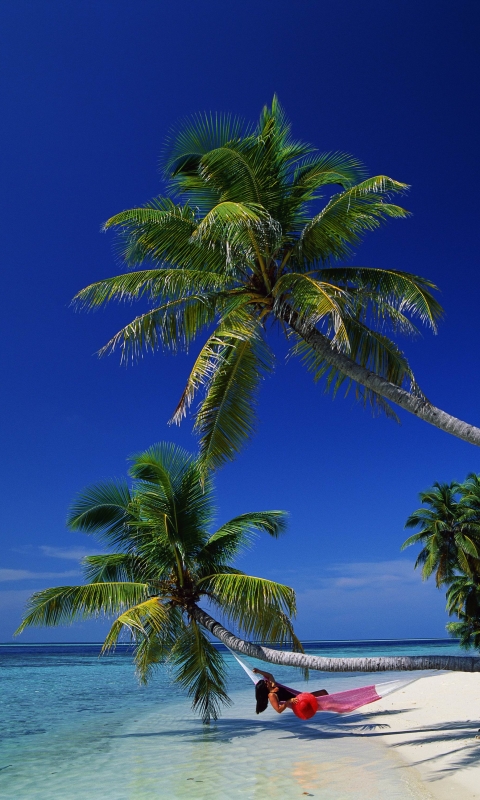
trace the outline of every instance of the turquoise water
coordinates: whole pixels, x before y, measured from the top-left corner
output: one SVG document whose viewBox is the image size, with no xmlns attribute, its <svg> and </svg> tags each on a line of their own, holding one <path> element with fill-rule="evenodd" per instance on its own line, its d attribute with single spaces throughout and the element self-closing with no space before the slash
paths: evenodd
<svg viewBox="0 0 480 800">
<path fill-rule="evenodd" d="M 253 690 L 246 675 L 228 653 L 229 692 L 234 704 L 207 730 L 191 711 L 188 699 L 172 684 L 167 670 L 161 669 L 148 687 L 138 687 L 127 648 L 100 659 L 98 645 L 0 645 L 0 794 L 1 798 L 51 800 L 148 800 L 156 798 L 206 800 L 241 798 L 288 800 L 310 796 L 331 800 L 340 798 L 401 800 L 430 797 L 376 738 L 380 731 L 368 725 L 369 709 L 343 717 L 324 714 L 304 723 L 288 711 L 280 716 L 269 709 L 262 716 L 255 716 Z M 307 643 L 308 652 L 339 656 L 432 653 L 461 653 L 456 643 L 448 640 L 426 641 Z M 315 673 L 309 685 L 334 691 L 395 678 L 395 673 L 371 676 Z M 278 680 L 300 688 L 306 686 L 294 669 L 274 667 Z"/>
</svg>

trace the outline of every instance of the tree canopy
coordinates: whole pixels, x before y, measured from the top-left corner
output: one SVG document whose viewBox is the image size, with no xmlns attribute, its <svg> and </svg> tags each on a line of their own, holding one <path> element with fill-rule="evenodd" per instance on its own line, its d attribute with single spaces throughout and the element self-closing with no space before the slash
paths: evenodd
<svg viewBox="0 0 480 800">
<path fill-rule="evenodd" d="M 68 518 L 68 528 L 91 535 L 112 552 L 83 558 L 86 584 L 50 588 L 33 594 L 18 633 L 33 625 L 65 625 L 75 620 L 104 615 L 115 618 L 103 646 L 103 651 L 113 648 L 122 636 L 135 645 L 134 657 L 140 681 L 147 682 L 157 664 L 167 662 L 171 665 L 175 679 L 193 698 L 193 705 L 205 722 L 218 717 L 220 705 L 230 703 L 226 688 L 226 669 L 223 657 L 194 615 L 201 612 L 197 604 L 202 601 L 245 634 L 261 640 L 292 644 L 294 649 L 303 650 L 293 630 L 292 619 L 296 612 L 295 594 L 291 588 L 273 581 L 247 575 L 233 565 L 243 549 L 251 546 L 259 532 L 276 538 L 286 530 L 286 513 L 281 511 L 248 512 L 226 522 L 214 532 L 210 531 L 215 509 L 212 477 L 202 474 L 198 458 L 171 444 L 159 444 L 133 457 L 129 472 L 132 481 L 114 481 L 93 485 L 82 492 L 71 507 Z"/>
<path fill-rule="evenodd" d="M 419 494 L 423 506 L 412 513 L 406 521 L 406 528 L 421 528 L 418 532 L 409 537 L 403 544 L 402 549 L 420 543 L 422 548 L 416 560 L 415 567 L 422 566 L 422 576 L 425 581 L 435 572 L 437 587 L 447 586 L 447 610 L 450 615 L 457 615 L 459 621 L 447 623 L 447 629 L 452 635 L 460 637 L 461 646 L 480 648 L 480 476 L 473 473 L 462 483 L 435 483 L 432 488 Z"/>
<path fill-rule="evenodd" d="M 147 301 L 148 308 L 110 339 L 101 352 L 107 353 L 120 348 L 123 359 L 135 359 L 148 349 L 187 350 L 199 339 L 197 357 L 171 420 L 179 423 L 195 400 L 200 398 L 195 421 L 204 468 L 217 468 L 236 455 L 255 429 L 255 394 L 262 379 L 272 371 L 275 362 L 269 336 L 275 329 L 286 336 L 293 351 L 318 380 L 334 393 L 353 386 L 356 396 L 363 402 L 396 418 L 391 402 L 459 437 L 480 445 L 480 431 L 437 409 L 425 398 L 395 338 L 399 335 L 416 336 L 421 325 L 435 331 L 443 312 L 434 294 L 436 287 L 430 280 L 404 271 L 347 265 L 364 235 L 391 219 L 404 219 L 409 213 L 393 199 L 405 195 L 407 185 L 384 175 L 368 177 L 364 166 L 353 156 L 339 152 L 322 153 L 292 137 L 290 125 L 276 97 L 270 107 L 263 108 L 257 126 L 247 126 L 231 115 L 196 115 L 174 130 L 165 145 L 162 162 L 168 192 L 139 207 L 121 212 L 108 220 L 104 227 L 119 232 L 119 254 L 132 271 L 95 282 L 78 293 L 73 301 L 81 308 L 97 308 L 113 301 Z"/>
</svg>

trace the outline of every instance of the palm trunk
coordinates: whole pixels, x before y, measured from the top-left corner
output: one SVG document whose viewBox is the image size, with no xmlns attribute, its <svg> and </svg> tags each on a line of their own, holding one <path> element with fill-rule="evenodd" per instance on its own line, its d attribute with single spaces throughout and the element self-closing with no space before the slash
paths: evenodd
<svg viewBox="0 0 480 800">
<path fill-rule="evenodd" d="M 443 670 L 467 672 L 480 672 L 480 657 L 436 656 L 410 656 L 351 658 L 332 658 L 315 656 L 301 653 L 277 650 L 242 640 L 227 630 L 198 606 L 194 606 L 190 611 L 195 620 L 230 649 L 251 657 L 274 664 L 331 672 L 366 672 L 432 670 Z"/>
<path fill-rule="evenodd" d="M 304 327 L 299 325 L 295 313 L 287 309 L 278 315 L 305 341 L 327 362 L 351 379 L 373 391 L 384 398 L 432 425 L 454 436 L 480 447 L 480 428 L 473 426 L 454 417 L 434 406 L 425 398 L 417 397 L 405 390 L 363 367 L 344 354 L 332 348 L 329 339 L 317 330 L 305 331 Z"/>
</svg>

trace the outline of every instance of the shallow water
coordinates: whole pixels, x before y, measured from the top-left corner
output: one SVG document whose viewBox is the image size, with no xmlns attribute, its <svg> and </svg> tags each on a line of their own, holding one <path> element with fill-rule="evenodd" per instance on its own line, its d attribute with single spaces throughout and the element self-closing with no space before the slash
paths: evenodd
<svg viewBox="0 0 480 800">
<path fill-rule="evenodd" d="M 81 645 L 7 646 L 0 646 L 1 716 L 0 741 L 0 797 L 14 800 L 81 800 L 148 800 L 156 798 L 179 800 L 218 800 L 228 798 L 289 800 L 309 796 L 340 800 L 427 798 L 431 796 L 377 739 L 378 734 L 389 729 L 369 726 L 370 707 L 346 716 L 323 714 L 303 723 L 288 711 L 280 716 L 269 710 L 260 717 L 255 716 L 253 693 L 247 677 L 229 654 L 229 692 L 234 704 L 207 730 L 191 711 L 188 699 L 170 682 L 168 672 L 162 669 L 147 688 L 137 686 L 128 650 L 119 650 L 112 656 L 98 659 L 99 646 Z M 416 642 L 308 643 L 308 651 L 337 656 L 348 655 L 460 652 L 454 642 Z M 309 686 L 325 686 L 329 692 L 394 678 L 394 672 L 384 676 L 315 674 Z M 294 669 L 274 667 L 277 679 L 299 688 L 306 687 Z"/>
</svg>

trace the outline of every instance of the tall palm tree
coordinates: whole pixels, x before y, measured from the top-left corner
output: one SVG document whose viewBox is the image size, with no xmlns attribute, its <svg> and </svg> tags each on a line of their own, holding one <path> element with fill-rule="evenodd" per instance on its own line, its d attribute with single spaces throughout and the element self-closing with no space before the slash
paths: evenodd
<svg viewBox="0 0 480 800">
<path fill-rule="evenodd" d="M 232 562 L 241 550 L 251 544 L 256 533 L 264 532 L 275 538 L 285 530 L 286 514 L 280 511 L 251 512 L 231 519 L 212 534 L 208 531 L 213 515 L 213 485 L 210 477 L 201 476 L 199 460 L 174 445 L 165 444 L 153 447 L 133 458 L 130 473 L 133 483 L 131 489 L 126 482 L 110 482 L 89 487 L 77 499 L 69 513 L 68 524 L 71 530 L 92 534 L 115 552 L 87 557 L 82 561 L 87 584 L 51 588 L 35 593 L 17 633 L 32 625 L 57 625 L 102 614 L 117 616 L 103 644 L 104 651 L 114 646 L 125 631 L 135 642 L 135 662 L 140 679 L 146 682 L 157 663 L 167 660 L 172 666 L 177 680 L 193 698 L 193 707 L 199 710 L 205 722 L 217 718 L 220 704 L 229 702 L 225 684 L 226 676 L 223 658 L 206 634 L 198 604 L 203 599 L 243 631 L 261 639 L 292 643 L 295 648 L 302 649 L 293 631 L 291 619 L 295 612 L 295 594 L 288 586 L 248 575 L 233 567 Z"/>
<path fill-rule="evenodd" d="M 402 545 L 402 550 L 412 545 L 421 543 L 423 547 L 416 560 L 415 567 L 422 566 L 422 576 L 425 581 L 435 571 L 437 587 L 451 583 L 460 569 L 470 576 L 480 556 L 480 504 L 475 509 L 475 476 L 469 476 L 469 483 L 463 485 L 453 482 L 449 484 L 436 482 L 431 489 L 419 495 L 424 506 L 413 512 L 407 520 L 405 527 L 410 528 L 420 527 L 420 531 L 409 537 Z"/>
<path fill-rule="evenodd" d="M 332 392 L 354 385 L 357 398 L 395 417 L 392 402 L 439 428 L 480 446 L 480 431 L 433 406 L 419 389 L 407 360 L 388 333 L 416 335 L 418 322 L 435 331 L 442 311 L 432 292 L 437 288 L 427 279 L 402 271 L 345 265 L 366 232 L 374 230 L 389 218 L 405 218 L 408 211 L 391 201 L 394 195 L 404 194 L 408 186 L 383 175 L 368 178 L 359 160 L 339 152 L 321 154 L 312 146 L 295 141 L 277 99 L 263 109 L 257 126 L 245 128 L 239 120 L 227 115 L 199 115 L 184 123 L 167 141 L 163 162 L 168 185 L 167 195 L 113 216 L 104 226 L 120 232 L 120 255 L 130 267 L 142 268 L 93 283 L 78 293 L 74 301 L 81 307 L 95 308 L 114 300 L 145 300 L 152 306 L 117 333 L 102 350 L 106 353 L 120 347 L 124 359 L 134 358 L 147 348 L 188 349 L 197 337 L 206 335 L 172 419 L 179 423 L 201 389 L 204 395 L 195 421 L 205 468 L 216 468 L 235 456 L 254 429 L 254 397 L 259 382 L 273 368 L 273 356 L 266 337 L 275 328 L 285 333 L 294 350 L 317 380 L 323 377 Z"/>
<path fill-rule="evenodd" d="M 139 678 L 146 683 L 158 663 L 169 661 L 179 684 L 193 697 L 193 706 L 207 723 L 218 716 L 221 703 L 228 704 L 224 659 L 206 635 L 206 630 L 233 650 L 272 663 L 329 671 L 362 671 L 432 669 L 480 670 L 480 659 L 441 656 L 335 659 L 306 655 L 295 635 L 291 620 L 295 613 L 295 594 L 288 586 L 244 574 L 231 564 L 241 550 L 250 544 L 257 531 L 276 537 L 285 529 L 286 513 L 277 511 L 247 513 L 230 520 L 212 534 L 208 533 L 213 514 L 213 488 L 211 476 L 204 474 L 200 460 L 169 444 L 155 446 L 133 458 L 130 475 L 134 483 L 112 482 L 92 486 L 79 495 L 68 515 L 69 529 L 90 534 L 115 552 L 87 557 L 82 561 L 87 584 L 50 588 L 33 594 L 17 634 L 32 626 L 56 626 L 102 614 L 116 617 L 103 645 L 104 652 L 115 645 L 124 633 L 135 643 L 134 657 Z M 226 619 L 232 621 L 244 634 L 280 644 L 290 642 L 294 652 L 270 648 L 241 638 L 224 627 L 198 604 L 205 601 Z"/>
</svg>

